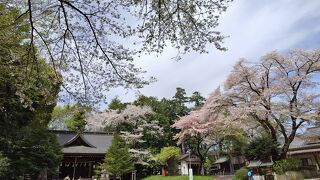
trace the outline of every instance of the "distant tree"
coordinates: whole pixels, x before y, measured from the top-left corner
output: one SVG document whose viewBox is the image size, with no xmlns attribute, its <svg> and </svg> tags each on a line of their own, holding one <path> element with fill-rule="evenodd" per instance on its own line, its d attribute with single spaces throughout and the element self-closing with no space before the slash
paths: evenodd
<svg viewBox="0 0 320 180">
<path fill-rule="evenodd" d="M 205 98 L 202 96 L 201 95 L 198 91 L 195 91 L 189 99 L 190 102 L 194 103 L 194 107 L 195 109 L 197 108 L 201 108 L 199 107 L 203 106 L 204 102 L 205 102 Z"/>
<path fill-rule="evenodd" d="M 125 141 L 122 139 L 120 135 L 116 134 L 113 139 L 111 145 L 107 151 L 103 162 L 100 166 L 99 169 L 104 169 L 113 176 L 122 178 L 121 177 L 121 176 L 134 170 L 133 158 L 130 155 L 129 150 L 127 146 Z"/>
<path fill-rule="evenodd" d="M 86 119 L 85 112 L 82 110 L 78 110 L 80 111 L 76 111 L 73 115 L 72 119 L 68 121 L 67 122 L 67 128 L 72 131 L 83 132 L 85 129 L 85 127 L 87 123 L 86 124 Z"/>
<path fill-rule="evenodd" d="M 247 147 L 245 149 L 245 155 L 248 160 L 256 160 L 267 161 L 271 161 L 272 154 L 277 153 L 279 153 L 279 143 L 274 143 L 273 139 L 267 134 L 263 134 L 259 136 L 258 136 L 251 140 Z"/>
<path fill-rule="evenodd" d="M 53 110 L 52 115 L 52 119 L 48 125 L 50 129 L 61 130 L 83 131 L 85 130 L 86 122 L 86 117 L 90 114 L 92 110 L 91 106 L 83 104 L 82 104 L 78 102 L 70 105 L 62 106 L 64 107 L 58 106 L 56 106 Z"/>
<path fill-rule="evenodd" d="M 156 159 L 163 165 L 167 165 L 168 169 L 169 176 L 170 175 L 176 175 L 178 172 L 178 161 L 181 155 L 181 151 L 180 148 L 171 146 L 170 147 L 166 147 L 162 148 L 160 153 L 156 155 Z"/>
<path fill-rule="evenodd" d="M 128 103 L 123 103 L 117 98 L 119 97 L 115 97 L 115 99 L 114 97 L 108 105 L 108 107 L 107 111 L 110 110 L 118 110 L 119 112 L 125 109 L 127 104 Z"/>
<path fill-rule="evenodd" d="M 173 119 L 175 119 L 181 116 L 188 114 L 189 110 L 190 111 L 186 104 L 189 100 L 189 98 L 186 94 L 186 93 L 185 89 L 181 88 L 182 87 L 178 87 L 177 86 L 176 91 L 175 95 L 172 97 L 172 101 L 171 103 L 174 110 L 174 111 L 176 118 Z"/>
<path fill-rule="evenodd" d="M 220 151 L 223 153 L 229 154 L 232 156 L 238 157 L 244 155 L 245 151 L 246 146 L 247 147 L 249 139 L 245 133 L 242 129 L 237 129 L 239 130 L 233 130 L 235 131 L 234 134 L 224 136 L 221 140 L 219 144 Z M 236 132 L 237 131 L 239 132 Z"/>
<path fill-rule="evenodd" d="M 170 99 L 166 99 L 164 98 L 160 100 L 154 97 L 140 96 L 138 99 L 133 102 L 133 104 L 140 106 L 142 105 L 151 107 L 154 113 L 147 115 L 146 118 L 147 121 L 152 121 L 156 120 L 159 124 L 159 125 L 162 129 L 162 135 L 160 136 L 148 136 L 146 140 L 148 144 L 148 147 L 152 148 L 154 152 L 155 153 L 159 153 L 162 147 L 171 146 L 172 146 L 176 145 L 176 141 L 172 138 L 174 135 L 176 131 L 175 129 L 170 126 L 174 123 L 174 121 L 177 117 L 177 109 L 175 105 L 177 105 Z"/>
<path fill-rule="evenodd" d="M 291 143 L 295 137 L 297 131 L 302 125 L 319 118 L 319 105 L 320 99 L 319 92 L 315 90 L 320 88 L 320 80 L 319 76 L 320 72 L 320 49 L 311 51 L 301 50 L 293 50 L 287 53 L 281 53 L 274 51 L 269 53 L 262 57 L 260 61 L 256 63 L 251 63 L 241 60 L 235 65 L 231 73 L 225 83 L 225 90 L 224 95 L 227 100 L 229 97 L 230 106 L 229 111 L 231 117 L 245 126 L 249 123 L 253 123 L 263 128 L 269 135 L 276 144 L 281 136 L 284 141 L 281 147 L 280 154 L 273 154 L 273 160 L 285 158 Z"/>
<path fill-rule="evenodd" d="M 198 92 L 194 92 L 192 96 L 188 97 L 185 89 L 178 87 L 175 94 L 172 99 L 168 99 L 164 98 L 160 100 L 154 97 L 141 96 L 132 103 L 138 105 L 146 105 L 152 108 L 154 113 L 147 115 L 146 118 L 150 121 L 157 120 L 162 128 L 163 130 L 163 136 L 158 137 L 154 139 L 150 136 L 147 142 L 150 142 L 149 147 L 154 147 L 156 153 L 158 153 L 162 147 L 172 146 L 176 146 L 176 140 L 172 137 L 177 133 L 177 129 L 171 127 L 178 118 L 185 115 L 191 111 L 191 109 L 198 107 L 196 106 L 201 106 L 204 98 Z M 195 107 L 190 108 L 186 106 L 190 103 L 194 103 Z"/>
<path fill-rule="evenodd" d="M 201 173 L 204 174 L 204 164 L 209 151 L 213 147 L 219 144 L 219 143 L 224 137 L 228 135 L 232 135 L 238 133 L 239 124 L 233 123 L 225 116 L 229 116 L 227 114 L 228 101 L 227 103 L 221 94 L 220 89 L 218 89 L 212 93 L 201 108 L 197 110 L 193 111 L 188 115 L 181 117 L 171 126 L 181 131 L 176 134 L 175 138 L 178 139 L 178 144 L 182 144 L 184 143 L 200 158 L 201 164 Z"/>
<path fill-rule="evenodd" d="M 150 161 L 149 154 L 150 156 L 150 148 L 152 151 L 152 147 L 149 146 L 151 140 L 156 140 L 158 136 L 162 136 L 163 129 L 156 120 L 147 120 L 146 116 L 154 113 L 151 108 L 147 106 L 143 106 L 127 105 L 123 111 L 119 112 L 116 110 L 95 114 L 87 118 L 88 128 L 93 130 L 98 129 L 104 128 L 106 130 L 118 133 L 122 136 L 126 142 L 135 161 Z M 155 144 L 158 142 L 152 142 Z"/>
</svg>

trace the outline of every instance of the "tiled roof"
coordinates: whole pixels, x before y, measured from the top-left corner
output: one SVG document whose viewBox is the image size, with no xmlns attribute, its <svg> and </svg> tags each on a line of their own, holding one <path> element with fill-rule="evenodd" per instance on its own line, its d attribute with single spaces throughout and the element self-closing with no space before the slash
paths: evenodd
<svg viewBox="0 0 320 180">
<path fill-rule="evenodd" d="M 97 132 L 83 132 L 80 134 L 76 132 L 70 131 L 50 131 L 57 135 L 57 139 L 60 145 L 63 146 L 63 150 L 62 150 L 64 154 L 87 154 L 85 155 L 94 154 L 105 154 L 108 148 L 111 144 L 113 138 L 113 134 L 111 133 Z M 88 147 L 85 145 L 70 146 L 66 147 L 65 146 L 70 144 L 73 140 L 78 139 L 76 138 L 80 138 L 85 142 L 91 146 L 92 147 Z"/>
<path fill-rule="evenodd" d="M 183 155 L 179 158 L 180 161 L 185 160 L 185 161 L 189 161 L 189 154 L 188 153 Z M 190 157 L 190 161 L 200 161 L 199 157 L 195 156 L 197 155 L 191 154 Z"/>
<path fill-rule="evenodd" d="M 273 162 L 268 162 L 254 161 L 250 161 L 250 162 L 247 166 L 247 168 L 262 167 L 269 167 L 273 165 Z"/>
<path fill-rule="evenodd" d="M 224 157 L 221 157 L 214 162 L 214 164 L 220 164 L 228 161 L 230 159 L 226 156 L 222 156 Z"/>
<path fill-rule="evenodd" d="M 319 139 L 320 135 L 320 127 L 311 127 L 313 128 L 308 128 L 304 134 L 302 135 L 306 138 Z"/>
<path fill-rule="evenodd" d="M 299 135 L 298 134 L 290 145 L 289 152 L 287 153 L 292 154 L 296 154 L 312 152 L 318 152 L 320 147 L 320 127 L 311 127 L 313 128 L 308 128 L 303 134 Z"/>
<path fill-rule="evenodd" d="M 106 149 L 104 148 L 95 148 L 84 146 L 69 146 L 71 147 L 66 147 L 62 150 L 64 154 L 79 154 L 88 155 L 93 154 L 91 155 L 96 154 L 94 155 L 98 154 L 102 154 L 102 155 L 106 153 Z"/>
</svg>

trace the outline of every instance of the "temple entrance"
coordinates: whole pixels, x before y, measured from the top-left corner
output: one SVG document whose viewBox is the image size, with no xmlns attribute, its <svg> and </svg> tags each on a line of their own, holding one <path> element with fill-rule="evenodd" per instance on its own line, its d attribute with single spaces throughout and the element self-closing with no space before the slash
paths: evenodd
<svg viewBox="0 0 320 180">
<path fill-rule="evenodd" d="M 77 156 L 73 157 L 65 157 L 63 162 L 60 164 L 59 171 L 59 179 L 62 179 L 69 175 L 70 179 L 86 178 L 93 178 L 91 177 L 95 175 L 95 172 L 94 172 L 98 163 L 101 162 L 102 158 L 100 157 L 85 157 Z"/>
</svg>

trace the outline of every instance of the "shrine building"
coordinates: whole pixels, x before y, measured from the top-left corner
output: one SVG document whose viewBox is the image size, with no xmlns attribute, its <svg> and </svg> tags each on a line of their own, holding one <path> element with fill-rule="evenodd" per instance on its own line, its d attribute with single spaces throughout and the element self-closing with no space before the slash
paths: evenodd
<svg viewBox="0 0 320 180">
<path fill-rule="evenodd" d="M 91 178 L 95 175 L 95 170 L 97 167 L 98 163 L 102 162 L 105 156 L 105 154 L 110 145 L 113 138 L 113 133 L 95 132 L 84 132 L 80 133 L 69 131 L 52 131 L 57 137 L 58 142 L 62 147 L 63 155 L 63 159 L 59 166 L 59 179 L 62 179 L 68 176 L 72 179 L 78 179 L 80 176 L 82 179 Z"/>
</svg>

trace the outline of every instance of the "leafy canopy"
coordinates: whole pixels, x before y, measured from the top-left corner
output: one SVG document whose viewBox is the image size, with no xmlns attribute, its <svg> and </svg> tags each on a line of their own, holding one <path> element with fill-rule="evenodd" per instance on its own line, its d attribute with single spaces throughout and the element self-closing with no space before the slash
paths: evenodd
<svg viewBox="0 0 320 180">
<path fill-rule="evenodd" d="M 278 143 L 274 143 L 273 139 L 268 135 L 267 134 L 263 134 L 263 135 L 255 137 L 248 145 L 245 149 L 245 155 L 248 160 L 256 160 L 267 161 L 271 161 L 271 157 L 273 152 L 275 151 L 275 152 L 279 153 L 279 145 Z"/>
<path fill-rule="evenodd" d="M 176 159 L 180 158 L 181 154 L 181 152 L 180 148 L 172 146 L 168 147 L 166 147 L 162 148 L 160 153 L 156 156 L 157 162 L 158 160 L 161 164 L 165 164 L 169 161 L 168 160 L 172 159 Z"/>
<path fill-rule="evenodd" d="M 287 158 L 282 160 L 276 161 L 276 162 L 273 166 L 273 170 L 278 174 L 283 174 L 288 171 L 292 171 L 299 170 L 299 168 L 301 164 L 300 160 L 296 159 L 292 157 L 287 157 Z"/>
<path fill-rule="evenodd" d="M 62 107 L 60 106 L 56 106 L 53 110 L 52 115 L 52 119 L 48 126 L 49 126 L 50 129 L 61 130 L 66 130 L 77 131 L 81 132 L 85 130 L 86 124 L 86 118 L 88 114 L 93 110 L 90 106 L 79 103 L 74 103 L 76 104 L 67 105 Z"/>
<path fill-rule="evenodd" d="M 41 170 L 47 169 L 49 174 L 56 172 L 60 158 L 61 150 L 54 135 L 50 134 L 46 128 L 51 118 L 51 113 L 54 106 L 55 106 L 60 86 L 60 76 L 38 55 L 36 47 L 30 47 L 26 39 L 30 27 L 24 23 L 25 16 L 20 16 L 20 12 L 15 8 L 7 4 L 0 3 L 0 23 L 1 25 L 0 36 L 0 125 L 1 129 L 0 134 L 0 143 L 2 167 L 1 168 L 0 179 L 18 179 L 24 174 L 31 174 L 33 179 L 36 179 Z M 7 167 L 4 174 L 3 167 Z"/>
</svg>

